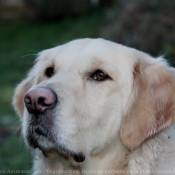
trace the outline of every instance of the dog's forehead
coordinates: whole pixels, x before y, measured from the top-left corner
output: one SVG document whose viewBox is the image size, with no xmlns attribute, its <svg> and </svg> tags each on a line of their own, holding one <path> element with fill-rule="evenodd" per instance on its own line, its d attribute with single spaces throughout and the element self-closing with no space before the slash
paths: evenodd
<svg viewBox="0 0 175 175">
<path fill-rule="evenodd" d="M 69 67 L 77 62 L 80 66 L 82 63 L 84 67 L 86 67 L 91 64 L 95 64 L 95 62 L 101 62 L 99 61 L 106 62 L 111 62 L 120 66 L 127 63 L 130 60 L 125 60 L 128 58 L 126 57 L 131 57 L 132 49 L 130 49 L 119 44 L 117 44 L 113 42 L 102 39 L 77 39 L 79 40 L 74 40 L 70 42 L 63 45 L 58 46 L 51 49 L 46 50 L 40 53 L 38 60 L 39 61 L 44 65 L 43 62 L 47 64 L 54 65 L 58 65 L 62 68 Z"/>
<path fill-rule="evenodd" d="M 83 49 L 87 44 L 91 42 L 91 39 L 80 39 L 78 40 L 74 40 L 68 43 L 61 45 L 58 46 L 50 49 L 45 50 L 39 53 L 39 56 L 37 60 L 45 61 L 52 60 L 57 60 L 61 59 L 62 61 L 66 59 L 69 59 L 69 61 L 73 60 Z"/>
</svg>

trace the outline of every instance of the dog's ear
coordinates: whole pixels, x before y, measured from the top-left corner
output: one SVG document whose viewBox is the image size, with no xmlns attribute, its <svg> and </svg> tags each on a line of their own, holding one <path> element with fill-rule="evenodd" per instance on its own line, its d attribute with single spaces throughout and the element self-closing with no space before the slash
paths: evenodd
<svg viewBox="0 0 175 175">
<path fill-rule="evenodd" d="M 161 58 L 154 59 L 148 56 L 143 59 L 138 59 L 134 66 L 133 71 L 133 91 L 131 95 L 130 107 L 127 113 L 122 122 L 120 134 L 122 142 L 129 148 L 132 150 L 140 146 L 143 142 L 159 133 L 174 123 L 175 123 L 175 71 L 167 65 L 165 60 Z"/>
<path fill-rule="evenodd" d="M 27 92 L 32 86 L 34 83 L 34 77 L 30 75 L 25 79 L 16 87 L 13 99 L 13 105 L 16 111 L 21 118 L 23 116 L 24 106 L 24 97 Z"/>
</svg>

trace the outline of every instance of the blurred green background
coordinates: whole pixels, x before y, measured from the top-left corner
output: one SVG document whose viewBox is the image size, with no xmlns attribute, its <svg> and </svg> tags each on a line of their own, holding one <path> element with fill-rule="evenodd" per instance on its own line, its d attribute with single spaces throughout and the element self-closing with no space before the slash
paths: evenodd
<svg viewBox="0 0 175 175">
<path fill-rule="evenodd" d="M 164 55 L 173 67 L 175 63 L 175 4 L 174 0 L 142 0 L 138 1 L 134 0 L 67 0 L 63 1 L 59 0 L 55 0 L 51 1 L 47 0 L 0 0 L 0 85 L 0 170 L 30 170 L 32 166 L 32 154 L 24 145 L 20 132 L 20 122 L 11 105 L 15 86 L 26 76 L 27 72 L 32 66 L 37 53 L 42 50 L 53 47 L 57 45 L 62 44 L 73 39 L 86 37 L 95 38 L 101 37 L 133 47 L 149 53 L 154 56 Z M 8 171 L 0 174 L 28 174 L 26 173 L 17 173 Z"/>
</svg>

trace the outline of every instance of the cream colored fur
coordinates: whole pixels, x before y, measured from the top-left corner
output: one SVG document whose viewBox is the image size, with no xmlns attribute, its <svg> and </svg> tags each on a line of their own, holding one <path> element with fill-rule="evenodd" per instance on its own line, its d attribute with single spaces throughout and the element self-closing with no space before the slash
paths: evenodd
<svg viewBox="0 0 175 175">
<path fill-rule="evenodd" d="M 49 150 L 47 159 L 39 149 L 35 150 L 35 156 L 33 168 L 34 172 L 33 175 L 64 174 L 80 174 L 84 175 L 91 174 L 100 174 L 119 175 L 134 174 L 156 175 L 175 174 L 175 129 L 174 125 L 175 121 L 175 70 L 169 66 L 163 58 L 154 58 L 149 55 L 134 49 L 130 48 L 102 39 L 80 39 L 68 43 L 39 53 L 38 57 L 34 66 L 29 73 L 26 79 L 21 82 L 16 89 L 14 99 L 14 106 L 21 119 L 23 137 L 27 144 L 26 136 L 28 125 L 29 115 L 24 105 L 24 97 L 26 93 L 30 88 L 40 86 L 46 86 L 52 88 L 57 94 L 59 99 L 59 103 L 56 107 L 54 131 L 57 136 L 57 144 L 64 144 L 71 150 L 75 152 L 82 152 L 85 156 L 85 161 L 80 163 L 75 162 L 71 155 L 67 157 L 58 152 Z M 100 82 L 93 79 L 92 75 L 95 70 L 101 70 L 105 72 L 110 76 L 110 80 L 108 79 Z M 54 144 L 47 138 L 40 138 L 38 141 L 40 145 L 48 149 Z M 44 74 L 46 69 L 51 66 L 54 67 L 54 75 L 48 79 Z"/>
</svg>

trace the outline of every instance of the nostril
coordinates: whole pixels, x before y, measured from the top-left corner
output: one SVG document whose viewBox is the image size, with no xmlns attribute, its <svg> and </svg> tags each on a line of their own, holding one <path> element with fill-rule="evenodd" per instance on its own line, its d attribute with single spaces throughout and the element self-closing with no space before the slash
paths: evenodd
<svg viewBox="0 0 175 175">
<path fill-rule="evenodd" d="M 32 98 L 30 95 L 30 94 L 27 93 L 24 98 L 25 105 L 26 107 L 29 112 L 32 112 L 34 109 Z"/>
<path fill-rule="evenodd" d="M 42 106 L 43 106 L 47 105 L 45 103 L 45 98 L 43 97 L 39 97 L 38 100 L 38 104 Z"/>
<path fill-rule="evenodd" d="M 24 102 L 27 104 L 31 104 L 32 102 L 31 97 L 27 95 L 26 95 L 24 99 Z"/>
</svg>

